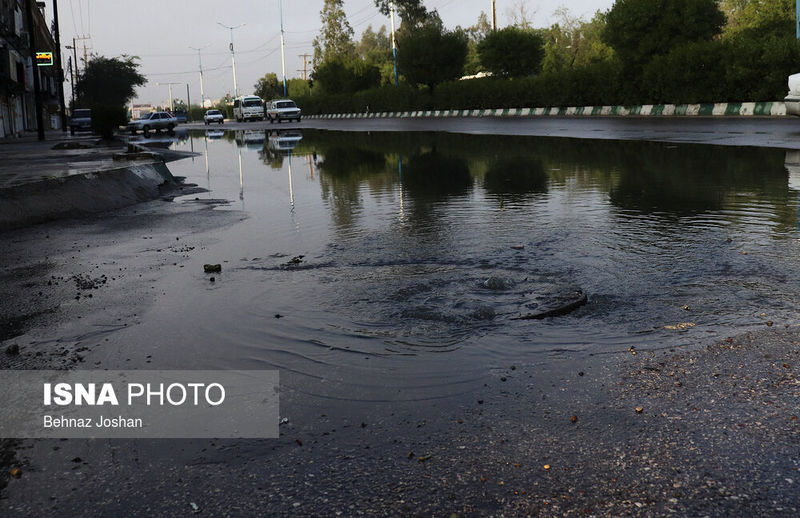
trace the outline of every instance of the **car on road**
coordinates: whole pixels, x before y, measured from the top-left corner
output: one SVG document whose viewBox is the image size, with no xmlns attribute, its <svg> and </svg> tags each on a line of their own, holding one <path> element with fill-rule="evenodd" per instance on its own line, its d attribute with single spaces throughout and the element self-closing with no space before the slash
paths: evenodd
<svg viewBox="0 0 800 518">
<path fill-rule="evenodd" d="M 235 99 L 233 105 L 233 115 L 236 121 L 239 122 L 249 120 L 264 120 L 264 103 L 260 97 L 250 95 L 248 96 L 241 96 Z"/>
<path fill-rule="evenodd" d="M 74 135 L 76 131 L 92 131 L 91 109 L 73 109 L 68 125 L 71 134 Z"/>
<path fill-rule="evenodd" d="M 301 110 L 292 99 L 281 99 L 279 100 L 274 100 L 269 103 L 267 110 L 267 117 L 271 123 L 278 122 L 279 124 L 281 120 L 295 120 L 300 123 L 301 117 Z"/>
<path fill-rule="evenodd" d="M 151 112 L 143 115 L 140 119 L 129 121 L 128 128 L 133 136 L 139 131 L 146 133 L 152 130 L 157 131 L 165 129 L 171 132 L 177 126 L 178 122 L 174 116 L 168 112 Z"/>
<path fill-rule="evenodd" d="M 213 123 L 224 124 L 224 116 L 220 110 L 216 109 L 210 109 L 205 112 L 204 117 L 204 122 L 206 126 L 213 122 Z"/>
<path fill-rule="evenodd" d="M 787 114 L 792 115 L 800 116 L 800 73 L 793 74 L 788 77 L 788 84 L 789 90 L 788 94 L 784 99 Z"/>
</svg>

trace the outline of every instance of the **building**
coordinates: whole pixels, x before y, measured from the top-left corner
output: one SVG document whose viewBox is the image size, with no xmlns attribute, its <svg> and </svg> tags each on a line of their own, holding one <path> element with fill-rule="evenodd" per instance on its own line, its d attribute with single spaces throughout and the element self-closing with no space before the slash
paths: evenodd
<svg viewBox="0 0 800 518">
<path fill-rule="evenodd" d="M 44 16 L 44 2 L 36 2 L 33 11 L 33 21 L 36 49 L 31 49 L 31 41 L 25 8 L 27 0 L 0 0 L 0 138 L 19 135 L 26 131 L 36 131 L 36 111 L 34 85 L 34 74 L 38 74 L 42 107 L 42 120 L 45 128 L 53 129 L 58 128 L 59 122 L 58 80 L 59 74 L 56 66 L 36 66 L 35 59 L 35 52 L 56 52 L 54 39 Z"/>
</svg>

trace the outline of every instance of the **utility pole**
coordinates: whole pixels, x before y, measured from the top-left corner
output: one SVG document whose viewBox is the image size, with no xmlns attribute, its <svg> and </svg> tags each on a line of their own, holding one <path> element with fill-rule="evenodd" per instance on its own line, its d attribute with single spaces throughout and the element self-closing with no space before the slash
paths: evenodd
<svg viewBox="0 0 800 518">
<path fill-rule="evenodd" d="M 190 101 L 190 96 L 189 85 L 190 84 L 186 83 L 187 96 L 186 113 L 187 121 L 191 122 L 189 119 L 191 111 L 190 110 L 191 106 Z"/>
<path fill-rule="evenodd" d="M 62 61 L 61 50 L 58 12 L 57 0 L 53 0 L 54 24 L 55 56 L 57 72 L 57 79 L 60 108 L 60 119 L 62 131 L 66 133 L 67 129 L 66 110 L 63 85 L 64 81 L 64 73 Z"/>
<path fill-rule="evenodd" d="M 297 56 L 303 58 L 303 67 L 302 71 L 303 75 L 303 80 L 307 80 L 307 64 L 309 63 L 308 59 L 311 55 L 312 54 L 305 53 Z"/>
<path fill-rule="evenodd" d="M 73 67 L 72 58 L 73 57 L 69 56 L 68 64 L 69 74 L 70 72 L 71 94 L 72 100 L 71 104 L 74 108 L 75 102 L 75 82 L 73 72 Z"/>
<path fill-rule="evenodd" d="M 799 41 L 800 39 L 800 0 L 796 0 L 796 19 L 795 23 L 796 31 L 796 37 Z"/>
<path fill-rule="evenodd" d="M 199 48 L 192 47 L 188 47 L 198 52 L 200 83 L 201 103 L 201 108 L 204 108 L 204 95 L 203 76 L 203 72 L 201 54 L 201 50 L 202 50 L 209 46 L 209 44 L 204 46 Z"/>
<path fill-rule="evenodd" d="M 34 0 L 26 0 L 26 7 L 27 23 L 28 27 L 30 50 L 32 69 L 35 105 L 35 110 L 38 140 L 41 141 L 45 140 L 42 112 L 42 105 L 40 91 L 39 73 L 35 58 L 36 48 L 36 42 L 33 12 L 33 4 Z"/>
<path fill-rule="evenodd" d="M 391 36 L 392 40 L 393 62 L 394 74 L 395 86 L 399 85 L 398 71 L 397 60 L 397 45 L 395 31 L 395 5 L 393 1 L 391 4 Z"/>
<path fill-rule="evenodd" d="M 168 86 L 169 92 L 169 100 L 170 112 L 174 111 L 173 100 L 172 89 L 172 85 L 176 85 L 185 84 L 183 83 L 169 82 L 171 83 L 155 83 L 160 86 L 164 85 Z"/>
<path fill-rule="evenodd" d="M 496 0 L 491 0 L 492 25 L 492 31 L 496 31 L 497 29 L 496 7 Z M 800 0 L 796 1 L 800 2 Z"/>
<path fill-rule="evenodd" d="M 235 58 L 235 54 L 233 40 L 233 30 L 239 28 L 243 27 L 247 23 L 243 23 L 236 26 L 228 26 L 218 22 L 218 26 L 219 25 L 230 30 L 230 44 L 229 46 L 231 54 L 232 64 L 233 84 L 234 88 L 234 98 L 239 97 L 237 83 L 236 79 Z"/>
<path fill-rule="evenodd" d="M 280 14 L 281 34 L 280 32 L 281 40 L 281 52 L 282 66 L 283 82 L 284 98 L 288 97 L 287 90 L 286 76 L 285 65 L 285 44 L 284 35 L 283 12 L 283 0 L 279 0 L 280 2 Z"/>
</svg>

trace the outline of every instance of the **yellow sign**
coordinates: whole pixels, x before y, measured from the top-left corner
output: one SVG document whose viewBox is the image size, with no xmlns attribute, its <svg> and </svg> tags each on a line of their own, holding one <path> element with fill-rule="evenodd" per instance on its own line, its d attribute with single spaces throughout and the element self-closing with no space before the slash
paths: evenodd
<svg viewBox="0 0 800 518">
<path fill-rule="evenodd" d="M 37 66 L 53 66 L 53 52 L 36 52 L 36 60 Z"/>
</svg>

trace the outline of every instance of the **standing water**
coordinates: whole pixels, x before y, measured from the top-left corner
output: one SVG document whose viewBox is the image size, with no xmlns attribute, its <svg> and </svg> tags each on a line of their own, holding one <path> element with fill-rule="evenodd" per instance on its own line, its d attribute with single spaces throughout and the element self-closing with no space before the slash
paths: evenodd
<svg viewBox="0 0 800 518">
<path fill-rule="evenodd" d="M 169 165 L 172 171 L 209 191 L 175 201 L 188 203 L 227 199 L 213 210 L 241 212 L 241 221 L 221 231 L 195 256 L 191 282 L 173 286 L 140 325 L 121 332 L 120 343 L 156 343 L 160 368 L 280 369 L 283 389 L 313 401 L 418 401 L 452 396 L 473 389 L 492 368 L 520 362 L 544 362 L 567 356 L 702 345 L 767 321 L 794 322 L 798 307 L 798 192 L 792 186 L 785 151 L 652 143 L 419 133 L 356 133 L 257 130 L 192 132 L 176 146 L 200 155 Z M 544 319 L 522 319 L 574 299 L 585 292 L 587 303 Z M 223 271 L 212 284 L 202 274 L 202 263 L 223 263 Z"/>
</svg>

